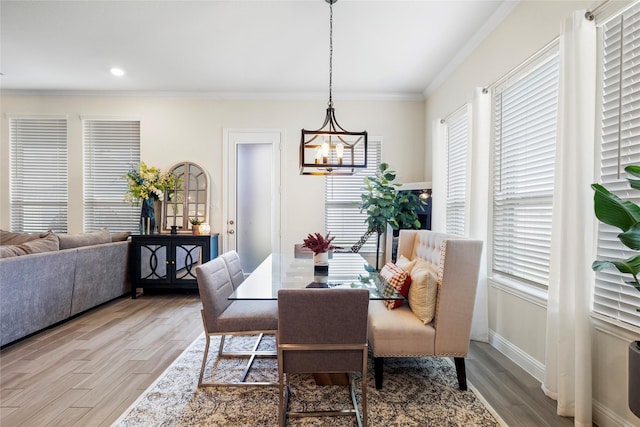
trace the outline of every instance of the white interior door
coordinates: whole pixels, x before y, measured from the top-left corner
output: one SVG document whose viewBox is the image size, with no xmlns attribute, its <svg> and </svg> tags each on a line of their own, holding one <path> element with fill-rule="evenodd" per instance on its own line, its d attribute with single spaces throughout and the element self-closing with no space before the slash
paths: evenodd
<svg viewBox="0 0 640 427">
<path fill-rule="evenodd" d="M 223 175 L 226 179 L 223 192 L 223 250 L 236 250 L 241 258 L 243 270 L 247 273 L 252 272 L 271 252 L 280 252 L 280 157 L 281 131 L 224 130 L 224 153 L 226 169 Z"/>
</svg>

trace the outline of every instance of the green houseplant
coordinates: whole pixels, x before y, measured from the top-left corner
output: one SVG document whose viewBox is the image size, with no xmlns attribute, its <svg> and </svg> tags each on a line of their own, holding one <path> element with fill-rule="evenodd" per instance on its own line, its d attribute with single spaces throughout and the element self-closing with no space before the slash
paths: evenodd
<svg viewBox="0 0 640 427">
<path fill-rule="evenodd" d="M 594 209 L 596 217 L 602 222 L 618 228 L 622 231 L 617 237 L 628 248 L 635 251 L 640 251 L 640 206 L 628 200 L 623 200 L 599 184 L 591 184 L 594 191 Z M 629 351 L 629 373 L 628 384 L 629 408 L 636 416 L 640 417 L 640 371 L 640 341 L 630 342 Z M 638 277 L 640 273 L 640 253 L 637 253 L 626 259 L 616 260 L 595 260 L 592 265 L 593 270 L 598 271 L 608 268 L 616 268 L 620 273 L 632 275 L 630 279 L 624 281 L 640 292 L 640 282 Z M 633 179 L 640 178 L 640 165 L 630 165 L 625 168 L 626 172 L 634 178 L 628 178 L 631 188 L 640 190 L 640 179 Z M 640 308 L 636 309 L 640 312 Z"/>
<path fill-rule="evenodd" d="M 396 172 L 389 169 L 389 164 L 381 163 L 376 172 L 375 176 L 363 178 L 367 190 L 361 195 L 360 212 L 367 212 L 367 233 L 361 238 L 359 243 L 364 243 L 372 233 L 377 233 L 376 252 L 376 271 L 379 266 L 378 261 L 380 249 L 380 237 L 386 230 L 388 224 L 395 230 L 402 228 L 420 228 L 420 223 L 416 209 L 422 201 L 412 193 L 397 191 L 400 184 L 392 182 L 396 179 Z"/>
</svg>

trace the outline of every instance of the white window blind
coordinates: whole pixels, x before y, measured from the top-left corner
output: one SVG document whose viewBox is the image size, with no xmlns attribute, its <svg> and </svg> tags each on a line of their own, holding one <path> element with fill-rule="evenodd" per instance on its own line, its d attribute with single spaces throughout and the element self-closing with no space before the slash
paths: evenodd
<svg viewBox="0 0 640 427">
<path fill-rule="evenodd" d="M 325 219 L 327 232 L 331 232 L 331 236 L 335 236 L 333 244 L 347 249 L 354 245 L 367 231 L 366 212 L 361 213 L 358 205 L 361 201 L 361 195 L 365 189 L 364 176 L 374 176 L 381 160 L 381 141 L 368 141 L 368 151 L 367 168 L 360 170 L 352 176 L 326 176 L 326 182 Z M 372 236 L 362 247 L 360 252 L 376 252 L 376 239 Z"/>
<path fill-rule="evenodd" d="M 122 199 L 127 190 L 127 181 L 123 177 L 128 171 L 140 161 L 140 122 L 136 120 L 83 120 L 84 138 L 84 230 L 88 232 L 108 227 L 111 232 L 134 231 L 138 228 L 140 207 L 133 207 Z"/>
<path fill-rule="evenodd" d="M 630 189 L 624 169 L 627 165 L 640 165 L 640 106 L 637 101 L 640 96 L 640 87 L 638 83 L 638 64 L 640 60 L 640 6 L 636 5 L 623 14 L 609 21 L 603 26 L 602 49 L 603 58 L 602 83 L 602 128 L 600 181 L 608 190 L 625 199 L 640 203 L 640 197 L 637 190 Z M 640 314 L 636 310 L 640 305 L 640 293 L 631 286 L 624 284 L 624 280 L 630 280 L 630 275 L 620 274 L 616 269 L 608 269 L 597 273 L 594 294 L 594 311 L 640 327 Z M 597 259 L 626 259 L 635 253 L 622 245 L 616 236 L 620 233 L 619 229 L 599 223 Z"/>
<path fill-rule="evenodd" d="M 63 118 L 9 118 L 10 134 L 10 227 L 13 232 L 42 232 L 48 230 L 62 233 L 67 231 L 68 174 L 67 157 L 67 120 Z"/>
<path fill-rule="evenodd" d="M 465 209 L 466 187 L 468 140 L 468 116 L 466 106 L 446 119 L 447 161 L 447 185 L 446 208 L 446 229 L 447 233 L 459 235 L 464 235 L 465 231 Z"/>
<path fill-rule="evenodd" d="M 516 76 L 494 90 L 494 128 L 495 132 L 494 159 L 493 216 L 493 246 L 492 271 L 544 288 L 548 287 L 555 146 L 556 140 L 559 64 L 556 45 L 551 53 L 530 63 Z"/>
</svg>

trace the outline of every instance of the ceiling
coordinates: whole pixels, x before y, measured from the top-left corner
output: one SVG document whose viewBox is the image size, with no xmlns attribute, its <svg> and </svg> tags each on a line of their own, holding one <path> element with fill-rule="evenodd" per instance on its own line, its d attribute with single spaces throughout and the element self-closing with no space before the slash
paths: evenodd
<svg viewBox="0 0 640 427">
<path fill-rule="evenodd" d="M 90 93 L 104 91 L 124 93 L 164 93 L 231 98 L 278 98 L 327 97 L 329 82 L 329 5 L 323 0 L 92 1 L 21 1 L 1 0 L 0 6 L 0 84 L 4 92 L 23 91 L 50 93 Z M 513 7 L 518 1 L 504 0 L 341 0 L 333 6 L 333 93 L 336 98 L 420 99 L 430 92 Z M 109 70 L 120 66 L 127 74 L 115 78 Z"/>
</svg>

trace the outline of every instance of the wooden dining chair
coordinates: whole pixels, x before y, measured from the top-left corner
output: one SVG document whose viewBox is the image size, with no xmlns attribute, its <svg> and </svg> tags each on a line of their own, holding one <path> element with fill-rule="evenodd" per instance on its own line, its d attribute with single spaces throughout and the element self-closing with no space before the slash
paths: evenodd
<svg viewBox="0 0 640 427">
<path fill-rule="evenodd" d="M 280 289 L 278 293 L 278 308 L 279 314 L 278 333 L 279 407 L 279 425 L 285 427 L 288 417 L 355 416 L 359 426 L 367 426 L 367 384 L 366 380 L 367 362 L 367 316 L 369 300 L 369 291 L 365 289 Z M 354 409 L 300 412 L 288 411 L 290 383 L 290 374 L 309 373 L 352 373 L 361 372 L 362 413 L 359 412 L 351 375 L 349 379 L 349 388 Z"/>
<path fill-rule="evenodd" d="M 198 382 L 198 386 L 275 386 L 278 382 L 252 382 L 244 381 L 256 357 L 274 357 L 278 354 L 274 351 L 258 351 L 259 345 L 264 334 L 276 334 L 278 326 L 278 315 L 277 302 L 273 300 L 229 300 L 228 298 L 234 291 L 229 273 L 223 259 L 218 257 L 196 268 L 197 282 L 203 307 L 201 311 L 206 339 L 206 343 Z M 210 340 L 212 336 L 220 336 L 220 343 L 218 351 L 218 358 L 233 357 L 249 357 L 249 360 L 239 381 L 229 382 L 202 382 L 209 350 Z M 251 351 L 224 352 L 225 335 L 259 335 Z"/>
<path fill-rule="evenodd" d="M 225 263 L 230 276 L 232 285 L 235 291 L 243 282 L 245 278 L 245 275 L 242 267 L 240 258 L 238 254 L 235 250 L 224 252 L 221 256 Z"/>
</svg>

